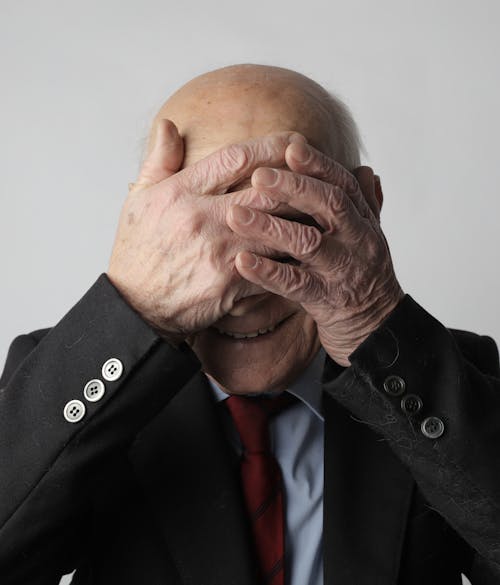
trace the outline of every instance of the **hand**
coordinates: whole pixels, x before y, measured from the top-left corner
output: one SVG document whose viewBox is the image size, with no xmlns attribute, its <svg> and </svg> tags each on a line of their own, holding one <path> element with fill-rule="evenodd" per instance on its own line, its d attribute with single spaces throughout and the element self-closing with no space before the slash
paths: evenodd
<svg viewBox="0 0 500 585">
<path fill-rule="evenodd" d="M 234 259 L 238 251 L 244 249 L 243 241 L 226 226 L 225 219 L 231 200 L 242 204 L 260 197 L 251 188 L 222 196 L 231 186 L 250 176 L 253 170 L 262 165 L 283 166 L 286 147 L 293 140 L 301 140 L 300 136 L 289 131 L 226 147 L 179 172 L 183 157 L 183 144 L 175 125 L 166 119 L 158 123 L 155 140 L 137 181 L 131 188 L 122 210 L 108 271 L 109 278 L 132 307 L 168 339 L 178 343 L 190 334 L 207 327 L 227 313 L 239 298 L 262 292 L 261 288 L 242 279 L 234 269 Z"/>
<path fill-rule="evenodd" d="M 336 162 L 306 144 L 292 144 L 287 149 L 285 157 L 290 171 L 264 168 L 257 169 L 252 176 L 252 184 L 261 199 L 243 206 L 239 203 L 232 206 L 227 215 L 227 223 L 235 233 L 245 235 L 293 258 L 298 263 L 280 263 L 253 250 L 240 251 L 236 257 L 235 267 L 245 279 L 269 291 L 301 304 L 317 323 L 319 335 L 323 346 L 332 359 L 345 366 L 349 365 L 348 357 L 396 306 L 403 294 L 394 272 L 389 250 L 378 220 L 372 209 L 377 202 L 377 187 L 371 170 L 366 167 L 358 171 L 362 179 L 367 198 L 363 194 L 356 179 Z M 271 214 L 267 196 L 275 201 L 277 206 L 284 203 L 313 219 L 317 225 L 307 225 Z M 267 201 L 265 210 L 260 207 L 260 201 Z"/>
</svg>

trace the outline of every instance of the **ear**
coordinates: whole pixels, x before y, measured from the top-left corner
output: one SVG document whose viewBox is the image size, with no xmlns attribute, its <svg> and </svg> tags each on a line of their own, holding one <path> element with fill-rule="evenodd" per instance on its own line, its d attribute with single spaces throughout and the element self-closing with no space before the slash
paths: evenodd
<svg viewBox="0 0 500 585">
<path fill-rule="evenodd" d="M 352 171 L 358 183 L 364 197 L 373 213 L 378 220 L 380 217 L 380 212 L 382 205 L 383 197 L 380 182 L 380 178 L 376 175 L 374 175 L 373 170 L 367 166 L 360 166 Z"/>
<path fill-rule="evenodd" d="M 383 192 L 381 184 L 380 176 L 376 175 L 374 175 L 375 189 L 375 196 L 378 202 L 379 209 L 379 213 L 382 208 L 384 196 L 383 197 Z"/>
</svg>

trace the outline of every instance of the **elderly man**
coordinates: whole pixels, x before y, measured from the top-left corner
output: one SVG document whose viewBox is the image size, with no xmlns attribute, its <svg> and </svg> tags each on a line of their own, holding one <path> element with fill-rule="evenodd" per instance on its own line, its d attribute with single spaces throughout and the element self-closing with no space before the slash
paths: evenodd
<svg viewBox="0 0 500 585">
<path fill-rule="evenodd" d="M 12 345 L 0 386 L 0 583 L 5 584 L 54 584 L 62 574 L 77 569 L 73 582 L 91 584 L 292 585 L 459 584 L 462 571 L 476 584 L 500 582 L 500 470 L 498 453 L 500 401 L 498 352 L 492 339 L 446 329 L 400 289 L 379 220 L 383 192 L 371 169 L 359 167 L 359 139 L 347 110 L 310 79 L 284 69 L 250 65 L 225 68 L 196 78 L 173 95 L 158 113 L 143 168 L 124 205 L 108 270 L 54 328 L 19 337 Z"/>
</svg>

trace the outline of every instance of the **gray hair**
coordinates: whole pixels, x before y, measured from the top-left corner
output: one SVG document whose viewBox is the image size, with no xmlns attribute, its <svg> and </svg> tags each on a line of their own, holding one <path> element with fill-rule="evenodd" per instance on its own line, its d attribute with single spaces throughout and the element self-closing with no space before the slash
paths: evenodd
<svg viewBox="0 0 500 585">
<path fill-rule="evenodd" d="M 332 129 L 331 140 L 331 151 L 329 154 L 351 171 L 361 165 L 361 155 L 364 151 L 364 146 L 356 123 L 347 105 L 338 97 L 334 94 L 325 91 L 322 101 L 324 106 L 328 113 Z"/>
</svg>

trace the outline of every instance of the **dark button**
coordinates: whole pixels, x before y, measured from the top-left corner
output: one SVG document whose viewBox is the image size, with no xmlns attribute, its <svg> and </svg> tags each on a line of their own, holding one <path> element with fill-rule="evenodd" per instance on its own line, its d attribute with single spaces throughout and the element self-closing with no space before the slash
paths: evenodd
<svg viewBox="0 0 500 585">
<path fill-rule="evenodd" d="M 406 386 L 405 382 L 400 376 L 393 375 L 386 378 L 383 385 L 385 391 L 389 394 L 393 396 L 398 396 L 404 393 Z"/>
<path fill-rule="evenodd" d="M 401 403 L 401 408 L 403 412 L 409 415 L 414 415 L 418 413 L 422 409 L 423 405 L 422 399 L 418 395 L 412 394 L 408 394 L 402 398 Z"/>
<path fill-rule="evenodd" d="M 431 416 L 423 420 L 421 424 L 421 433 L 428 438 L 432 439 L 436 439 L 442 436 L 445 430 L 445 426 L 443 422 L 440 418 L 435 416 Z"/>
</svg>

